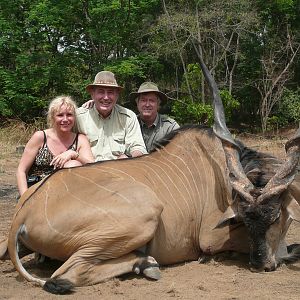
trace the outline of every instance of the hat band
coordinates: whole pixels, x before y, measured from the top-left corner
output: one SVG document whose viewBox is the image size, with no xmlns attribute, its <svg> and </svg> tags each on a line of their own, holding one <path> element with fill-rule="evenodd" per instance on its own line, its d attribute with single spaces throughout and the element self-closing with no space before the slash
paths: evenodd
<svg viewBox="0 0 300 300">
<path fill-rule="evenodd" d="M 94 84 L 105 84 L 116 85 L 116 86 L 118 85 L 114 82 L 104 81 L 98 81 L 93 83 Z"/>
<path fill-rule="evenodd" d="M 160 91 L 151 89 L 143 89 L 145 90 L 140 90 L 137 92 L 138 94 L 147 93 L 153 92 L 154 93 L 162 93 Z"/>
</svg>

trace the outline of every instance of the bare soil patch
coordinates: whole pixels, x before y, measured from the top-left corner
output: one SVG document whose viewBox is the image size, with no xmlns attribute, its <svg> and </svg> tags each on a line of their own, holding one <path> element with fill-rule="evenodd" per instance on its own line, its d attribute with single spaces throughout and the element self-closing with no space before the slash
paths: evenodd
<svg viewBox="0 0 300 300">
<path fill-rule="evenodd" d="M 66 296 L 57 296 L 46 293 L 41 288 L 27 282 L 18 275 L 10 261 L 0 262 L 0 299 L 100 299 L 141 299 L 145 300 L 156 299 L 259 299 L 299 299 L 300 291 L 300 263 L 289 266 L 282 266 L 277 271 L 269 273 L 253 273 L 249 270 L 246 258 L 239 260 L 228 259 L 220 261 L 214 260 L 206 264 L 200 264 L 192 262 L 162 268 L 162 279 L 157 282 L 133 275 L 128 275 L 111 280 L 105 283 L 87 287 L 77 288 L 75 294 Z M 17 192 L 15 174 L 19 158 L 15 151 L 15 147 L 6 148 L 0 147 L 0 239 L 5 237 L 8 232 L 16 201 Z M 286 132 L 283 138 L 272 138 L 266 139 L 258 136 L 246 135 L 239 136 L 246 144 L 260 150 L 266 151 L 282 157 L 284 156 L 284 143 L 292 132 Z M 54 262 L 36 265 L 32 256 L 25 259 L 25 267 L 32 273 L 45 278 L 53 272 L 57 266 Z M 293 222 L 288 233 L 288 243 L 300 242 L 300 224 Z"/>
</svg>

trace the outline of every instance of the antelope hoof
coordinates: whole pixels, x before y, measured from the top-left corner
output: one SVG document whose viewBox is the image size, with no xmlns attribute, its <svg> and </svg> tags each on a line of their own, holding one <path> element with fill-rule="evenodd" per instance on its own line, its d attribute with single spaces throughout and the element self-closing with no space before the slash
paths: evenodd
<svg viewBox="0 0 300 300">
<path fill-rule="evenodd" d="M 150 267 L 152 266 L 148 267 L 143 270 L 143 274 L 148 278 L 155 280 L 159 280 L 161 278 L 161 274 L 160 270 L 158 266 L 156 267 Z"/>
<path fill-rule="evenodd" d="M 153 257 L 149 256 L 147 257 L 142 257 L 141 260 L 134 265 L 132 270 L 137 274 L 142 274 L 146 277 L 155 280 L 159 280 L 161 277 L 161 273 L 159 267 L 159 265 Z"/>
</svg>

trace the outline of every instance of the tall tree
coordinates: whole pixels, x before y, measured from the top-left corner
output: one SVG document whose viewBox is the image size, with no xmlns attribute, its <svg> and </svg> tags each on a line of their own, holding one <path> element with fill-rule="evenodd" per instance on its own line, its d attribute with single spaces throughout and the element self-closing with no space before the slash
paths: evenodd
<svg viewBox="0 0 300 300">
<path fill-rule="evenodd" d="M 293 79 L 293 71 L 292 67 L 295 59 L 300 51 L 300 43 L 299 26 L 296 25 L 295 21 L 297 18 L 297 8 L 299 9 L 300 1 L 282 1 L 284 0 L 271 3 L 260 2 L 261 9 L 261 15 L 264 21 L 264 27 L 261 31 L 261 75 L 256 82 L 256 86 L 261 96 L 260 105 L 260 114 L 262 130 L 264 133 L 267 129 L 268 120 L 272 113 L 275 106 L 281 99 L 287 81 Z"/>
</svg>

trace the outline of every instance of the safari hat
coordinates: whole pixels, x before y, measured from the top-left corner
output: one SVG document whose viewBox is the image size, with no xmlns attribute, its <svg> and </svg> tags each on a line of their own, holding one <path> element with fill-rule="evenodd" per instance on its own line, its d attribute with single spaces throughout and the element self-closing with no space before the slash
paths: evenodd
<svg viewBox="0 0 300 300">
<path fill-rule="evenodd" d="M 112 72 L 108 71 L 102 71 L 96 74 L 96 75 L 93 83 L 86 86 L 87 91 L 90 93 L 92 87 L 97 86 L 107 87 L 111 87 L 119 89 L 123 89 L 123 87 L 119 86 L 115 78 L 115 76 Z"/>
<path fill-rule="evenodd" d="M 145 93 L 153 92 L 157 94 L 161 101 L 167 101 L 168 97 L 167 95 L 160 91 L 159 91 L 158 87 L 155 83 L 151 82 L 145 82 L 141 84 L 137 92 L 131 92 L 129 96 L 131 100 L 137 99 L 137 98 L 140 94 Z"/>
</svg>

